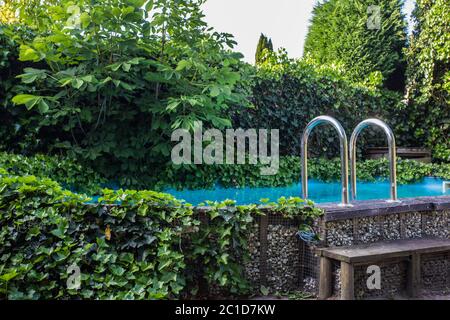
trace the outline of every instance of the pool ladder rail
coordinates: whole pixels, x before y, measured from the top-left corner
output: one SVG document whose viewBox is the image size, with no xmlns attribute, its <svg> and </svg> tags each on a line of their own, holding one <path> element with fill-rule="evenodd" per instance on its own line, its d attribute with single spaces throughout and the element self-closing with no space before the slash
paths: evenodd
<svg viewBox="0 0 450 320">
<path fill-rule="evenodd" d="M 365 129 L 370 126 L 375 126 L 381 128 L 384 132 L 386 136 L 388 144 L 389 172 L 390 170 L 390 199 L 386 202 L 394 203 L 398 203 L 400 202 L 397 197 L 397 188 L 396 165 L 397 158 L 396 155 L 396 143 L 394 134 L 390 127 L 384 122 L 380 120 L 376 119 L 366 119 L 357 125 L 352 134 L 350 140 L 350 154 L 351 176 L 352 198 L 355 201 L 357 197 L 357 185 L 356 162 L 356 144 L 360 133 Z"/>
<path fill-rule="evenodd" d="M 341 201 L 340 206 L 346 207 L 350 207 L 352 206 L 349 201 L 348 184 L 348 149 L 347 136 L 343 127 L 337 120 L 329 116 L 319 116 L 308 123 L 308 124 L 303 133 L 301 141 L 301 158 L 302 160 L 301 169 L 302 191 L 304 200 L 308 198 L 308 168 L 307 164 L 308 144 L 308 140 L 311 133 L 314 128 L 320 125 L 327 123 L 333 126 L 337 131 L 340 143 L 341 174 Z"/>
<path fill-rule="evenodd" d="M 348 169 L 349 162 L 348 157 L 348 151 L 347 136 L 343 127 L 337 120 L 329 116 L 320 116 L 310 121 L 304 130 L 301 141 L 301 158 L 302 160 L 301 169 L 302 191 L 304 200 L 308 198 L 308 168 L 307 164 L 308 142 L 309 137 L 314 128 L 322 124 L 328 123 L 334 127 L 337 131 L 340 143 L 341 175 L 341 202 L 338 206 L 347 207 L 353 207 L 349 200 L 348 181 L 349 170 Z M 351 182 L 352 188 L 352 199 L 356 200 L 357 196 L 356 175 L 356 144 L 359 134 L 366 128 L 372 125 L 381 128 L 385 133 L 387 137 L 389 150 L 390 184 L 390 199 L 386 202 L 400 202 L 397 197 L 396 162 L 396 148 L 395 137 L 392 131 L 388 125 L 382 121 L 377 119 L 366 119 L 357 125 L 351 136 L 350 143 Z"/>
</svg>

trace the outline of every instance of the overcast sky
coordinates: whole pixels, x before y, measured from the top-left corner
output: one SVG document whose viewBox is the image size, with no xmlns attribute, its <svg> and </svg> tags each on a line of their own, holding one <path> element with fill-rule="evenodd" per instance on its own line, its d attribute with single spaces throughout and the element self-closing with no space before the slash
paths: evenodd
<svg viewBox="0 0 450 320">
<path fill-rule="evenodd" d="M 256 47 L 260 34 L 263 33 L 272 38 L 275 49 L 282 47 L 286 48 L 290 57 L 301 57 L 303 52 L 303 47 L 313 7 L 317 0 L 208 0 L 203 8 L 206 16 L 206 20 L 210 26 L 214 27 L 217 31 L 230 33 L 234 35 L 235 39 L 238 43 L 236 50 L 243 53 L 247 62 L 253 63 Z M 405 13 L 409 15 L 414 6 L 414 0 L 406 0 Z"/>
</svg>

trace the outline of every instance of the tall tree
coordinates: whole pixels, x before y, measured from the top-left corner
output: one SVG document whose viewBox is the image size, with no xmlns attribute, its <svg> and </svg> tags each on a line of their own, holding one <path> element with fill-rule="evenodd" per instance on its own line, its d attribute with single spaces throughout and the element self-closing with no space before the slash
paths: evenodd
<svg viewBox="0 0 450 320">
<path fill-rule="evenodd" d="M 15 21 L 16 20 L 13 8 L 12 0 L 0 0 L 0 23 L 10 23 Z"/>
<path fill-rule="evenodd" d="M 403 49 L 406 45 L 406 21 L 402 12 L 403 0 L 326 0 L 318 3 L 313 10 L 313 16 L 306 39 L 304 52 L 322 64 L 339 64 L 346 70 L 351 78 L 356 81 L 367 81 L 376 71 L 381 72 L 384 80 L 384 84 L 386 88 L 403 91 L 405 82 L 405 62 Z"/>
<path fill-rule="evenodd" d="M 415 10 L 413 14 L 415 21 L 415 27 L 407 53 L 408 67 L 407 99 L 408 103 L 408 122 L 413 128 L 413 133 L 418 140 L 432 149 L 434 158 L 445 161 L 450 161 L 450 38 L 450 2 L 446 0 L 417 0 Z"/>
<path fill-rule="evenodd" d="M 272 40 L 264 35 L 265 34 L 261 34 L 258 42 L 255 57 L 255 62 L 257 66 L 265 61 L 265 51 L 263 50 L 267 50 L 273 52 L 273 47 Z"/>
<path fill-rule="evenodd" d="M 235 43 L 231 35 L 215 32 L 206 25 L 201 7 L 205 0 L 78 0 L 58 0 L 56 5 L 43 4 L 44 0 L 28 0 L 26 4 L 18 8 L 21 24 L 34 30 L 31 37 L 26 37 L 8 27 L 6 31 L 19 47 L 19 60 L 27 65 L 18 77 L 21 81 L 12 100 L 17 106 L 13 109 L 26 110 L 22 122 L 33 126 L 34 141 L 38 142 L 32 152 L 49 152 L 66 153 L 95 164 L 97 170 L 109 176 L 121 176 L 121 185 L 144 185 L 155 178 L 156 167 L 163 168 L 170 164 L 172 144 L 170 135 L 178 128 L 193 130 L 201 120 L 204 125 L 221 129 L 232 125 L 226 110 L 233 104 L 247 104 L 246 93 L 239 86 L 246 77 L 240 54 L 230 51 Z M 38 2 L 33 8 L 28 5 L 31 1 Z"/>
</svg>

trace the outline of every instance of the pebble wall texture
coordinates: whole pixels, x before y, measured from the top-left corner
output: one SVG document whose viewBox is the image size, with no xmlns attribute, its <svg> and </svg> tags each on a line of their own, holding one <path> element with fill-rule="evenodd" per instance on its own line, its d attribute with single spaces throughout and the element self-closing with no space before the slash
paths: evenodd
<svg viewBox="0 0 450 320">
<path fill-rule="evenodd" d="M 425 293 L 438 293 L 442 295 L 450 294 L 450 253 L 444 254 L 433 254 L 423 255 L 421 259 L 421 278 L 422 288 Z"/>
<path fill-rule="evenodd" d="M 261 287 L 265 287 L 270 293 L 296 291 L 301 290 L 317 294 L 318 286 L 318 259 L 314 253 L 314 249 L 297 238 L 300 222 L 293 219 L 286 219 L 268 212 L 266 216 L 256 218 L 249 236 L 248 247 L 251 259 L 245 264 L 245 273 L 252 286 L 255 293 L 260 294 Z M 414 210 L 399 212 L 389 212 L 378 210 L 377 205 L 368 205 L 368 209 L 360 210 L 354 214 L 333 213 L 334 219 L 327 219 L 328 213 L 316 224 L 323 240 L 322 246 L 345 246 L 393 240 L 427 237 L 437 237 L 450 240 L 450 198 L 448 198 L 449 206 L 441 209 L 427 207 L 422 210 Z M 360 266 L 355 269 L 355 294 L 358 299 L 387 298 L 399 294 L 405 288 L 406 270 L 406 261 L 387 261 L 380 265 L 383 276 L 382 290 L 369 291 L 366 284 L 367 276 L 367 266 Z M 450 255 L 446 254 L 425 256 L 422 261 L 422 281 L 424 290 L 436 293 L 450 293 Z M 340 294 L 340 263 L 333 263 L 333 286 L 335 295 Z"/>
<path fill-rule="evenodd" d="M 245 273 L 247 278 L 250 282 L 254 291 L 259 292 L 260 286 L 259 281 L 260 283 L 260 259 L 261 245 L 259 237 L 259 227 L 258 223 L 255 223 L 252 228 L 249 237 L 248 241 L 249 259 L 245 266 Z"/>
<path fill-rule="evenodd" d="M 323 231 L 325 234 L 325 245 L 332 247 L 345 246 L 401 239 L 407 239 L 427 237 L 436 237 L 444 239 L 450 239 L 450 209 L 444 211 L 397 213 L 377 216 L 356 218 L 325 222 L 325 226 Z"/>
<path fill-rule="evenodd" d="M 368 276 L 366 272 L 369 265 L 366 265 L 355 267 L 355 299 L 393 298 L 404 293 L 406 286 L 407 265 L 406 261 L 398 261 L 396 262 L 385 262 L 379 265 L 381 273 L 381 286 L 380 290 L 376 289 L 370 291 L 367 287 L 367 282 Z"/>
<path fill-rule="evenodd" d="M 299 286 L 300 256 L 300 250 L 299 241 L 295 234 L 298 232 L 298 226 L 273 225 L 269 225 L 267 238 L 268 242 L 267 255 L 267 281 L 268 287 L 272 290 L 280 292 L 285 291 L 291 291 L 298 290 Z"/>
<path fill-rule="evenodd" d="M 407 209 L 396 209 L 388 210 L 378 209 L 376 204 L 372 206 L 365 204 L 365 209 L 346 210 L 348 212 L 331 209 L 332 214 L 324 217 L 321 222 L 322 226 L 321 234 L 323 241 L 322 246 L 336 247 L 375 243 L 381 241 L 391 241 L 402 239 L 425 238 L 429 237 L 445 239 L 450 239 L 450 209 L 448 203 L 437 209 L 425 204 L 426 198 L 414 204 L 406 204 Z M 404 294 L 407 274 L 406 267 L 407 261 L 383 261 L 380 265 L 382 277 L 381 290 L 369 290 L 366 283 L 368 276 L 366 272 L 369 265 L 355 266 L 355 298 L 359 299 L 388 298 Z M 450 294 L 450 253 L 443 254 L 429 254 L 421 257 L 421 287 L 422 293 L 444 295 Z M 336 297 L 340 295 L 340 263 L 333 261 L 333 295 Z M 450 199 L 447 197 L 444 202 L 449 203 Z"/>
<path fill-rule="evenodd" d="M 316 292 L 317 284 L 317 260 L 314 254 L 314 250 L 306 246 L 297 236 L 301 222 L 294 219 L 289 219 L 270 213 L 265 216 L 257 218 L 249 235 L 248 247 L 250 256 L 249 260 L 245 265 L 245 273 L 254 291 L 259 293 L 262 287 L 266 288 L 272 294 L 277 292 L 281 293 L 297 291 L 303 288 L 310 292 Z"/>
</svg>

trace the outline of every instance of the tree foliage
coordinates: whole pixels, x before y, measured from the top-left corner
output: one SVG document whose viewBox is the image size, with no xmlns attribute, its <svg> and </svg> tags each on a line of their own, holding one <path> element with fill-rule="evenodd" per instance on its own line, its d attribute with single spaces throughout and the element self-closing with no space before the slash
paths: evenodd
<svg viewBox="0 0 450 320">
<path fill-rule="evenodd" d="M 258 65 L 264 62 L 266 58 L 267 53 L 269 52 L 273 52 L 273 47 L 272 40 L 264 35 L 265 34 L 261 34 L 258 42 L 255 57 L 255 64 Z"/>
<path fill-rule="evenodd" d="M 372 117 L 383 119 L 394 129 L 399 146 L 409 146 L 414 145 L 414 138 L 406 134 L 408 129 L 404 119 L 405 105 L 401 103 L 402 95 L 396 92 L 378 88 L 378 82 L 374 81 L 373 85 L 356 84 L 348 80 L 347 75 L 344 70 L 327 66 L 317 66 L 317 62 L 306 58 L 295 60 L 288 58 L 286 54 L 281 53 L 270 55 L 265 63 L 260 66 L 252 88 L 252 108 L 243 109 L 239 107 L 235 109 L 234 127 L 280 129 L 280 154 L 289 156 L 300 155 L 300 138 L 307 123 L 315 117 L 326 114 L 334 117 L 340 121 L 347 132 L 351 133 L 358 123 L 364 119 Z M 339 155 L 339 142 L 333 128 L 325 126 L 312 133 L 310 151 L 311 155 L 331 158 Z M 386 143 L 383 135 L 374 130 L 368 130 L 362 134 L 361 141 L 357 146 L 384 146 Z"/>
<path fill-rule="evenodd" d="M 112 177 L 128 173 L 121 183 L 134 184 L 145 179 L 168 161 L 171 147 L 170 136 L 172 130 L 179 128 L 193 129 L 197 120 L 218 128 L 228 127 L 230 122 L 223 112 L 232 104 L 246 104 L 245 96 L 236 86 L 244 79 L 241 55 L 230 50 L 234 43 L 230 35 L 215 32 L 205 24 L 200 7 L 204 0 L 164 0 L 150 1 L 146 0 L 70 1 L 62 0 L 57 5 L 36 3 L 30 15 L 24 14 L 31 8 L 25 4 L 19 7 L 21 22 L 34 30 L 35 35 L 31 40 L 9 31 L 10 36 L 20 45 L 19 59 L 29 64 L 19 76 L 24 87 L 12 98 L 17 108 L 27 109 L 27 122 L 35 125 L 32 131 L 38 144 L 33 151 L 68 153 L 91 162 L 98 170 Z"/>
<path fill-rule="evenodd" d="M 408 114 L 408 122 L 412 126 L 411 135 L 415 136 L 417 140 L 422 142 L 432 149 L 434 158 L 450 162 L 450 3 L 445 0 L 417 0 L 414 15 L 416 25 L 407 54 L 408 62 L 408 99 L 409 105 Z"/>
<path fill-rule="evenodd" d="M 0 262 L 0 299 L 20 300 L 49 299 L 74 299 L 133 300 L 195 298 L 199 295 L 215 294 L 219 289 L 224 296 L 248 293 L 249 286 L 244 271 L 244 265 L 249 256 L 248 248 L 249 234 L 257 216 L 264 213 L 255 205 L 245 206 L 235 206 L 234 202 L 210 203 L 210 210 L 202 215 L 191 206 L 169 195 L 148 191 L 118 191 L 104 190 L 98 203 L 86 205 L 87 198 L 66 191 L 53 181 L 32 176 L 11 176 L 0 168 Z M 282 198 L 274 208 L 276 213 L 310 224 L 324 212 L 310 202 L 297 198 Z M 72 265 L 79 268 L 79 289 L 70 286 L 75 274 L 69 269 Z M 198 291 L 202 284 L 206 284 L 206 291 Z"/>
<path fill-rule="evenodd" d="M 321 64 L 341 64 L 354 80 L 361 82 L 372 76 L 379 71 L 383 77 L 385 86 L 390 89 L 403 91 L 405 66 L 402 51 L 406 44 L 406 22 L 401 11 L 403 0 L 327 0 L 318 3 L 313 10 L 313 15 L 305 43 L 305 54 L 310 55 Z"/>
</svg>

